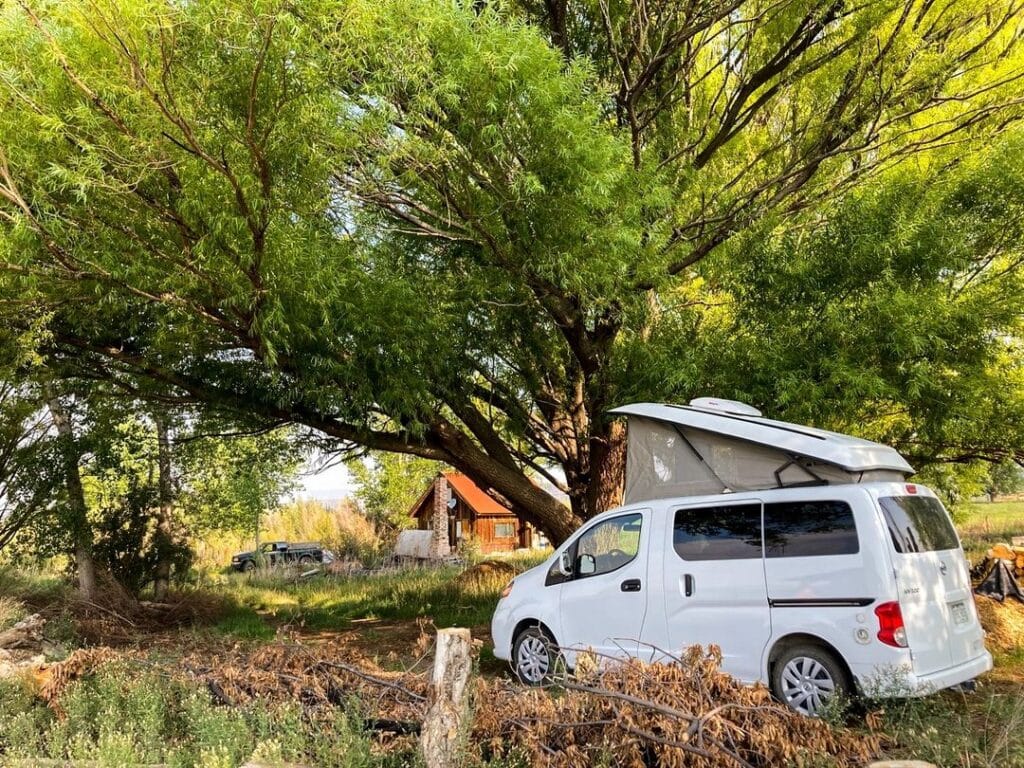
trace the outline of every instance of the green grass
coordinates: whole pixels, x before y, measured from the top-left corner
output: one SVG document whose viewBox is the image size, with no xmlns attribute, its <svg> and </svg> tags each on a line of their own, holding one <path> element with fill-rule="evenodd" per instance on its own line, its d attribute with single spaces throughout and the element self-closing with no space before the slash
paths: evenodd
<svg viewBox="0 0 1024 768">
<path fill-rule="evenodd" d="M 922 760 L 946 768 L 1017 768 L 1024 765 L 1024 699 L 1017 692 L 995 689 L 985 689 L 973 694 L 947 692 L 920 699 L 895 699 L 878 702 L 882 729 L 892 741 L 886 751 L 890 759 Z"/>
<path fill-rule="evenodd" d="M 216 707 L 205 687 L 167 678 L 149 669 L 118 662 L 104 667 L 98 674 L 73 683 L 61 697 L 62 712 L 59 716 L 14 681 L 0 681 L 0 760 L 48 758 L 122 768 L 133 765 L 161 763 L 173 768 L 233 768 L 253 758 L 270 765 L 290 762 L 337 768 L 387 768 L 414 764 L 415 758 L 411 751 L 387 756 L 373 754 L 371 736 L 364 732 L 357 702 L 315 718 L 306 717 L 300 704 Z"/>
<path fill-rule="evenodd" d="M 0 631 L 8 629 L 26 616 L 27 612 L 24 605 L 15 598 L 4 595 L 0 595 Z"/>
<path fill-rule="evenodd" d="M 323 576 L 295 583 L 274 575 L 238 575 L 229 578 L 224 589 L 236 601 L 273 624 L 299 624 L 313 630 L 339 630 L 352 628 L 353 622 L 371 620 L 394 621 L 429 619 L 438 627 L 459 626 L 477 626 L 489 623 L 500 591 L 508 579 L 502 577 L 471 586 L 461 586 L 454 581 L 461 571 L 460 567 L 414 569 L 384 574 L 346 577 Z M 252 630 L 251 620 L 243 620 L 240 615 L 234 615 L 217 626 L 222 632 L 235 633 L 237 629 Z"/>
<path fill-rule="evenodd" d="M 22 602 L 34 608 L 44 607 L 63 601 L 68 597 L 70 590 L 67 580 L 55 572 L 42 570 L 0 561 L 0 595 Z"/>
<path fill-rule="evenodd" d="M 995 502 L 991 503 L 970 503 L 965 505 L 957 516 L 959 520 L 958 526 L 965 550 L 971 559 L 977 559 L 984 555 L 984 551 L 999 542 L 1009 543 L 1011 536 L 1024 536 L 1024 502 Z"/>
</svg>

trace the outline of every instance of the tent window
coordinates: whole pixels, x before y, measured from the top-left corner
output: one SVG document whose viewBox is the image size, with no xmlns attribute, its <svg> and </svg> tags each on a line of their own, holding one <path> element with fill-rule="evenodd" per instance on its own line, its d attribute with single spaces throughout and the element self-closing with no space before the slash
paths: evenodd
<svg viewBox="0 0 1024 768">
<path fill-rule="evenodd" d="M 857 554 L 860 548 L 853 513 L 849 505 L 841 501 L 808 501 L 801 502 L 766 503 L 764 517 L 766 558 L 777 558 Z"/>
<path fill-rule="evenodd" d="M 675 512 L 673 539 L 675 551 L 683 560 L 727 560 L 757 558 L 762 557 L 761 504 L 737 504 L 722 506 L 680 509 Z"/>
</svg>

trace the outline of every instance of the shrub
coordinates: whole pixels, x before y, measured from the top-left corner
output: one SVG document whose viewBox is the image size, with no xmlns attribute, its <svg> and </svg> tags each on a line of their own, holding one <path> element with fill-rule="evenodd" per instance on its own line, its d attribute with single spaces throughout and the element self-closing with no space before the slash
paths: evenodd
<svg viewBox="0 0 1024 768">
<path fill-rule="evenodd" d="M 338 768 L 361 768 L 394 763 L 396 758 L 375 756 L 359 715 L 352 707 L 310 718 L 298 702 L 273 703 L 254 701 L 245 706 L 229 707 L 215 705 L 205 687 L 127 662 L 109 662 L 94 675 L 71 683 L 58 699 L 61 717 L 37 700 L 24 686 L 12 680 L 0 680 L 0 755 L 5 758 L 72 760 L 107 766 L 165 763 L 176 768 L 233 768 L 256 756 L 270 762 L 306 762 Z"/>
</svg>

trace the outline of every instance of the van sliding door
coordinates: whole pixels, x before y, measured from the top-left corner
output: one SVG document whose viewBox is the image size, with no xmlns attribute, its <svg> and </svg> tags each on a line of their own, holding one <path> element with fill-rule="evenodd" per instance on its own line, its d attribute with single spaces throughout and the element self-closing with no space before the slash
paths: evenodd
<svg viewBox="0 0 1024 768">
<path fill-rule="evenodd" d="M 673 514 L 672 545 L 665 555 L 664 586 L 670 650 L 676 653 L 691 645 L 717 645 L 722 651 L 722 669 L 747 683 L 762 679 L 761 661 L 771 630 L 763 561 L 762 506 L 757 500 L 730 504 L 678 507 Z"/>
</svg>

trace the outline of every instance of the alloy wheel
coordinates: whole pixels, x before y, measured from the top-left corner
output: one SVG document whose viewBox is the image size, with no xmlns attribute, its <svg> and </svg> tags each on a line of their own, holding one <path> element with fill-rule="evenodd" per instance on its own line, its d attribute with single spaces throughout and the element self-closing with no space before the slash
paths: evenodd
<svg viewBox="0 0 1024 768">
<path fill-rule="evenodd" d="M 813 716 L 819 715 L 836 692 L 836 682 L 827 668 L 816 659 L 805 656 L 796 656 L 788 661 L 782 670 L 781 679 L 781 694 L 786 704 L 796 711 L 806 715 Z"/>
</svg>

